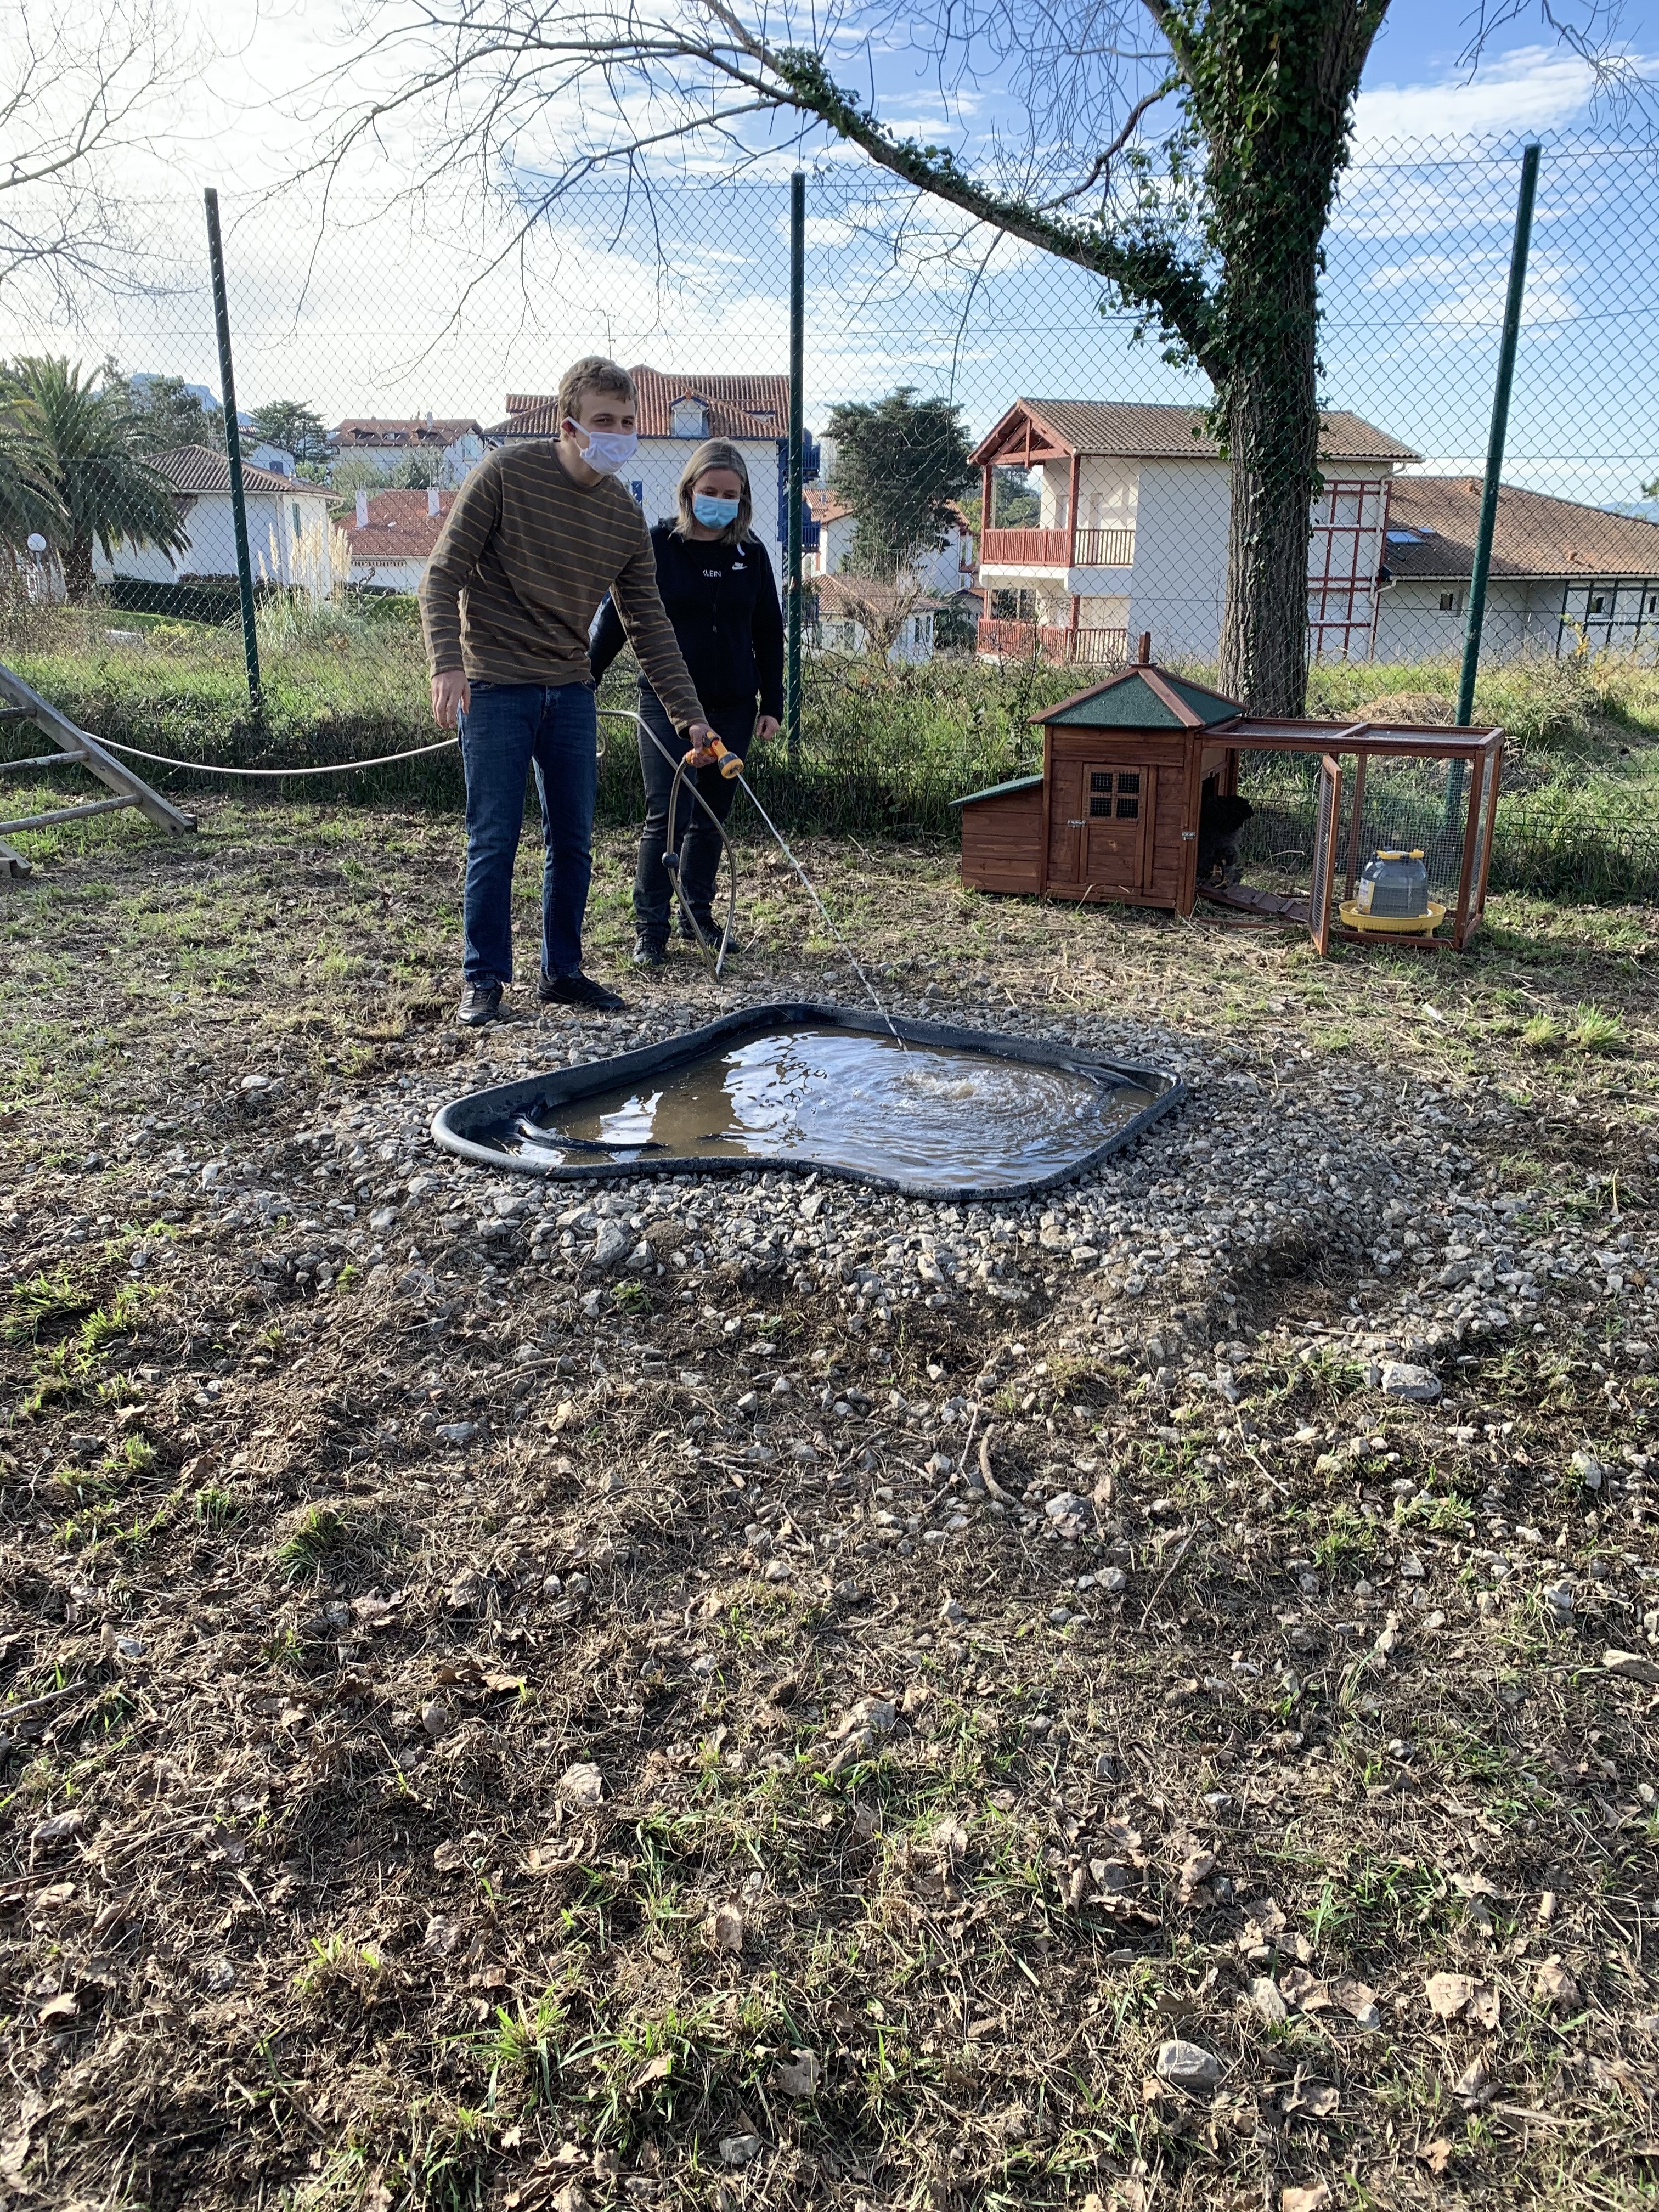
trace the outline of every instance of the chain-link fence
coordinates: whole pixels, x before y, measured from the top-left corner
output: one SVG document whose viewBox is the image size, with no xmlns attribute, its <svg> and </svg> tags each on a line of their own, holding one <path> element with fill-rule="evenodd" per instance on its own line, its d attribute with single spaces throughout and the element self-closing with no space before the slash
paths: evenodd
<svg viewBox="0 0 1659 2212">
<path fill-rule="evenodd" d="M 223 235 L 265 714 L 248 726 L 218 353 L 200 202 L 149 208 L 156 289 L 94 303 L 75 328 L 16 294 L 0 302 L 0 349 L 52 423 L 71 527 L 11 514 L 4 656 L 112 735 L 140 729 L 198 758 L 363 757 L 431 732 L 413 593 L 459 485 L 490 447 L 554 434 L 558 374 L 576 354 L 605 352 L 640 372 L 641 447 L 624 477 L 651 520 L 671 513 L 680 465 L 704 434 L 733 437 L 749 463 L 757 531 L 781 578 L 787 535 L 789 199 L 787 180 L 631 182 L 598 175 L 558 200 L 550 220 L 510 246 L 510 209 L 469 232 L 429 201 L 420 216 L 335 207 L 325 225 L 286 202 L 222 197 Z M 989 233 L 867 167 L 829 161 L 808 179 L 805 277 L 806 670 L 801 754 L 790 782 L 798 819 L 942 830 L 951 795 L 1030 763 L 1030 714 L 1121 658 L 1143 632 L 1159 661 L 1216 672 L 1229 567 L 1230 469 L 1206 415 L 1210 393 L 1085 272 Z M 1323 488 L 1310 505 L 1307 598 L 1313 710 L 1449 720 L 1464 632 L 1520 168 L 1520 143 L 1359 146 L 1328 236 L 1319 372 Z M 1650 396 L 1659 379 L 1659 171 L 1650 147 L 1546 137 L 1483 635 L 1482 715 L 1518 732 L 1505 807 L 1553 810 L 1562 732 L 1641 712 L 1659 623 L 1659 446 Z M 1641 810 L 1615 769 L 1579 777 L 1577 810 L 1634 835 Z M 635 799 L 620 758 L 606 793 L 617 811 Z M 447 792 L 451 766 L 409 772 Z"/>
</svg>

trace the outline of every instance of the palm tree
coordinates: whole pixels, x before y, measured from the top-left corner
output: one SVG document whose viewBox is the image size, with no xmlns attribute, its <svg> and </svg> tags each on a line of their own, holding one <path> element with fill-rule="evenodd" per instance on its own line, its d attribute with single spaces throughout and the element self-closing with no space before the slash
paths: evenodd
<svg viewBox="0 0 1659 2212">
<path fill-rule="evenodd" d="M 50 538 L 65 530 L 68 518 L 53 487 L 50 453 L 38 410 L 20 393 L 7 392 L 0 383 L 0 545 L 20 552 L 33 533 Z"/>
<path fill-rule="evenodd" d="M 15 360 L 4 372 L 4 398 L 32 416 L 43 448 L 51 484 L 62 512 L 56 526 L 43 532 L 60 549 L 68 599 L 76 603 L 92 596 L 94 542 L 112 559 L 120 541 L 155 544 L 170 552 L 188 544 L 167 480 L 143 454 L 142 428 L 122 392 L 95 384 L 64 357 L 30 357 Z"/>
</svg>

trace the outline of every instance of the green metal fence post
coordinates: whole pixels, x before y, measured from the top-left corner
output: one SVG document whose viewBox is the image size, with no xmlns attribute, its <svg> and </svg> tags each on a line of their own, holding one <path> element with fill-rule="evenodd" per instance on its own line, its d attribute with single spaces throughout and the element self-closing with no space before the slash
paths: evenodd
<svg viewBox="0 0 1659 2212">
<path fill-rule="evenodd" d="M 1540 151 L 1537 143 L 1524 147 L 1481 505 L 1472 563 L 1462 659 L 1455 719 L 1458 726 L 1468 727 L 1471 720 L 1530 240 Z M 1453 829 L 1462 794 L 1465 764 L 1455 761 L 1449 769 L 1445 806 L 1445 827 Z"/>
<path fill-rule="evenodd" d="M 252 720 L 258 725 L 264 713 L 238 419 L 217 192 L 210 187 L 204 191 L 214 308 L 217 337 L 243 637 Z"/>
<path fill-rule="evenodd" d="M 804 409 L 804 276 L 806 179 L 803 172 L 792 174 L 790 203 L 788 495 L 786 592 L 787 627 L 785 757 L 792 772 L 799 765 L 801 716 L 801 606 Z"/>
</svg>

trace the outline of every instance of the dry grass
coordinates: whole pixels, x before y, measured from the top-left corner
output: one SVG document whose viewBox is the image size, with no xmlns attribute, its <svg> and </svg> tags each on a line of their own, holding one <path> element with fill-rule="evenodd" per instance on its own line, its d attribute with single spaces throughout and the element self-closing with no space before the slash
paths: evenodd
<svg viewBox="0 0 1659 2212">
<path fill-rule="evenodd" d="M 1550 1335 L 1468 1354 L 1438 1408 L 1380 1407 L 1345 1346 L 1348 1263 L 1308 1250 L 1090 1328 L 1073 1292 L 919 1316 L 881 1344 L 834 1304 L 730 1268 L 714 1296 L 744 1327 L 729 1341 L 677 1305 L 588 1322 L 526 1257 L 486 1279 L 459 1243 L 462 1291 L 438 1326 L 349 1280 L 323 1295 L 258 1284 L 187 1186 L 157 1206 L 119 1144 L 146 1110 L 228 1149 L 265 1147 L 294 1176 L 322 1095 L 379 1088 L 434 1051 L 431 1013 L 449 997 L 457 854 L 447 824 L 225 810 L 187 847 L 100 823 L 0 908 L 11 1059 L 0 1122 L 10 1265 L 1 1455 L 9 2074 L 0 2181 L 32 2203 L 432 2210 L 592 2204 L 1213 2208 L 1489 2204 L 1628 2208 L 1652 2203 L 1654 1692 L 1600 1672 L 1600 1646 L 1642 1637 L 1615 1597 L 1659 1553 L 1638 1512 L 1589 1523 L 1555 1484 L 1571 1449 L 1650 1449 L 1656 1387 L 1609 1304 L 1565 1308 Z M 1650 1231 L 1654 1099 L 1650 915 L 1500 905 L 1473 957 L 1314 960 L 1296 938 L 962 896 L 937 854 L 839 847 L 808 860 L 896 987 L 949 995 L 971 975 L 1054 1014 L 1131 1001 L 1188 1037 L 1245 1040 L 1265 1070 L 1296 1054 L 1358 1084 L 1504 1086 L 1535 1108 L 1528 1149 L 1480 1162 L 1489 1184 Z M 915 1400 L 971 1395 L 1006 1491 L 1079 1454 L 1095 1464 L 1110 1524 L 1098 1553 L 1023 1536 L 1016 1516 L 975 1517 L 942 1560 L 854 1516 L 927 1503 L 921 1431 L 886 1410 L 893 1387 Z M 1616 1571 L 1569 1634 L 1492 1580 L 1467 1545 L 1486 1485 L 1586 1592 Z M 722 1434 L 738 1389 L 784 1370 L 823 1432 L 820 1465 L 757 1471 Z M 1410 1552 L 1429 1559 L 1447 1621 L 1382 1658 L 1354 1586 Z M 825 963 L 783 878 L 751 855 L 744 975 Z M 1152 2081 L 1155 2050 L 1176 2033 L 1224 2059 L 1220 2093 L 1191 2099 Z M 622 945 L 626 852 L 602 855 L 597 939 Z M 1182 1381 L 1218 1343 L 1233 1346 L 1238 1407 Z M 838 1753 L 840 1719 L 866 1696 L 896 1708 L 861 1752 Z M 1122 1555 L 1123 1601 L 1069 1596 L 1062 1580 Z M 420 1405 L 481 1428 L 463 1455 L 414 1425 Z M 254 1054 L 287 1088 L 264 1109 L 236 1090 Z M 1329 1998 L 1345 1976 L 1376 1992 L 1376 2029 Z M 1476 1985 L 1449 2019 L 1425 1995 L 1443 1972 Z M 1290 2002 L 1271 2025 L 1245 1993 L 1268 1976 Z M 849 1406 L 839 1425 L 815 1408 L 825 1376 Z M 597 1804 L 567 1780 L 585 1762 L 603 1777 Z"/>
</svg>

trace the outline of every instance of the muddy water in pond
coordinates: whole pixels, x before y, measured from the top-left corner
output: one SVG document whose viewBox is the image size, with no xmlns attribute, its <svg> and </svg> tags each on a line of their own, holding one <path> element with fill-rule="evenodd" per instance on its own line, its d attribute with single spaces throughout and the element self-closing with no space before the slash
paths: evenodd
<svg viewBox="0 0 1659 2212">
<path fill-rule="evenodd" d="M 911 1045 L 907 1051 L 891 1038 L 805 1025 L 751 1039 L 635 1084 L 520 1115 L 495 1135 L 503 1147 L 545 1166 L 675 1158 L 796 1157 L 874 1176 L 984 1187 L 1022 1183 L 1058 1171 L 1105 1142 L 1152 1100 L 1147 1090 L 962 1049 Z"/>
</svg>

